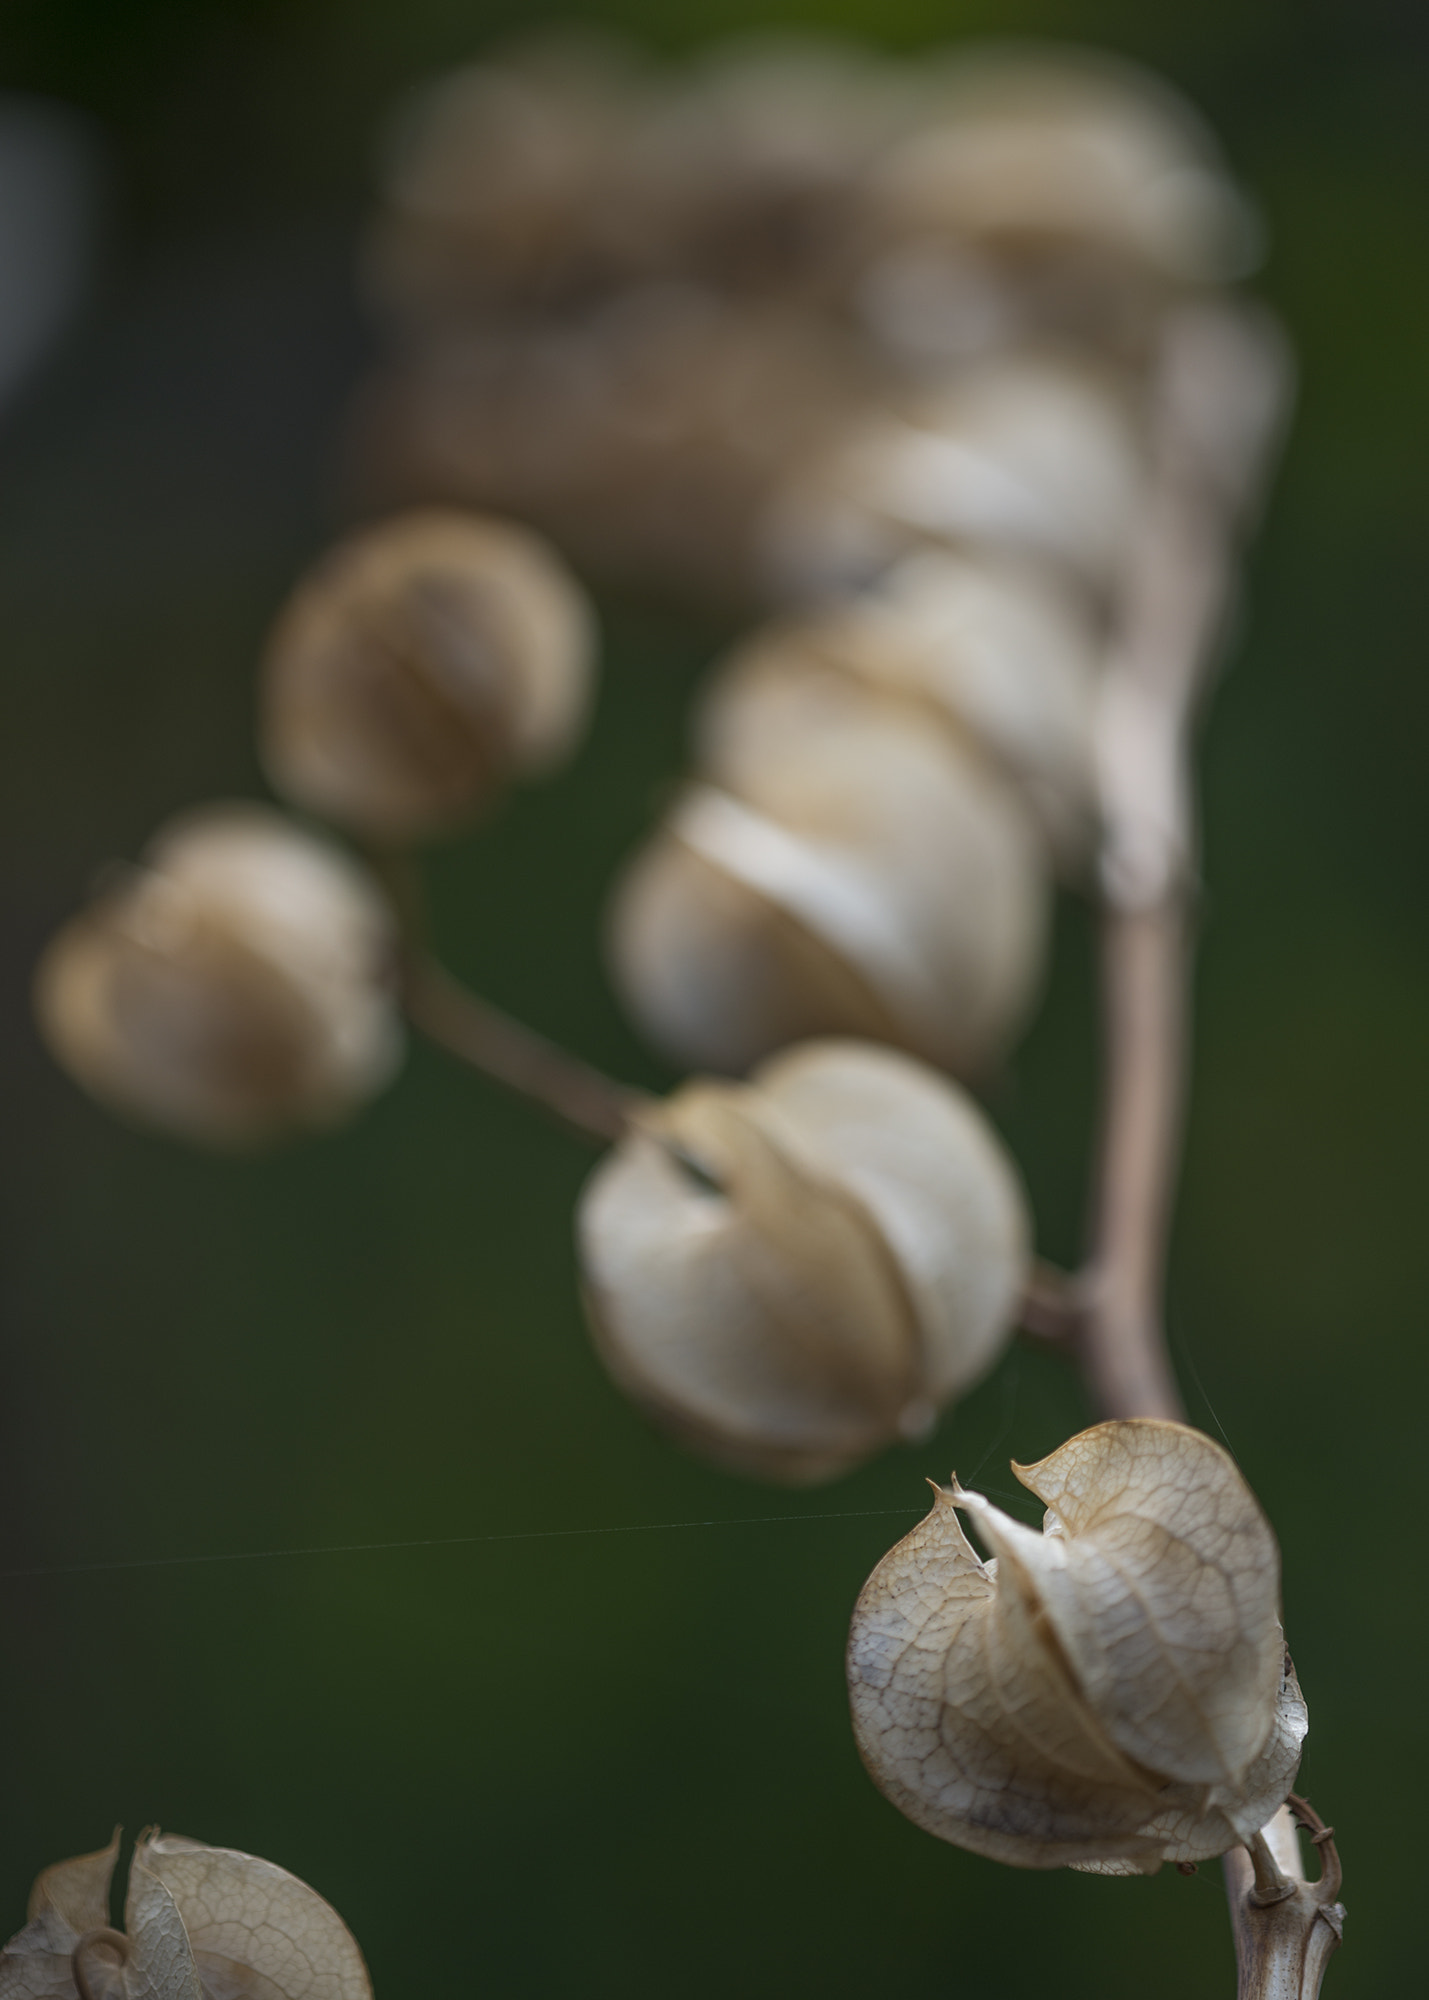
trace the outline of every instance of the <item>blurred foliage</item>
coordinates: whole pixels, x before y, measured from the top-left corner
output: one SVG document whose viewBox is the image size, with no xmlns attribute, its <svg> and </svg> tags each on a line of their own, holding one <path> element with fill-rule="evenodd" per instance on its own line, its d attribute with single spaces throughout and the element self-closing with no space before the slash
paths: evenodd
<svg viewBox="0 0 1429 2000">
<path fill-rule="evenodd" d="M 0 1376 L 7 1812 L 0 1836 L 0 1928 L 13 1928 L 38 1865 L 149 1820 L 276 1857 L 331 1896 L 370 1952 L 379 1992 L 785 1994 L 1144 1995 L 1151 1949 L 1165 2000 L 1231 1989 L 1230 1945 L 1216 1870 L 1140 1883 L 1021 1875 L 943 1848 L 899 1819 L 861 1775 L 847 1728 L 840 1656 L 848 1610 L 867 1568 L 921 1508 L 921 1476 L 958 1470 L 995 1490 L 1084 1419 L 1075 1380 L 1051 1360 L 1016 1352 L 931 1443 L 807 1496 L 740 1485 L 677 1455 L 617 1398 L 589 1354 L 574 1290 L 568 1214 L 587 1161 L 574 1143 L 424 1050 L 373 1113 L 337 1137 L 252 1162 L 206 1159 L 112 1123 L 51 1070 L 30 1029 L 25 990 L 35 950 L 106 856 L 130 853 L 173 807 L 258 786 L 248 724 L 252 659 L 279 594 L 339 520 L 340 424 L 366 349 L 348 275 L 374 117 L 403 82 L 537 17 L 528 8 L 382 0 L 9 0 L 0 29 L 5 79 L 84 103 L 110 138 L 125 223 L 93 312 L 8 426 L 0 456 L 0 629 L 5 633 L 5 1337 Z M 1203 102 L 1273 222 L 1267 289 L 1295 331 L 1304 402 L 1206 744 L 1207 853 L 1196 1089 L 1173 1279 L 1172 1328 L 1195 1417 L 1231 1440 L 1284 1542 L 1288 1625 L 1313 1716 L 1304 1786 L 1341 1831 L 1351 1925 L 1327 1989 L 1346 2000 L 1413 1979 L 1415 1770 L 1427 1725 L 1406 1680 L 1424 1643 L 1412 1474 L 1429 1386 L 1420 1271 L 1429 1090 L 1429 813 L 1426 809 L 1429 425 L 1429 81 L 1423 13 L 1368 5 L 845 2 L 782 12 L 896 42 L 1026 30 L 1104 42 L 1162 65 Z M 607 683 L 596 734 L 574 769 L 432 863 L 438 923 L 460 968 L 543 1027 L 633 1079 L 661 1078 L 618 1018 L 600 973 L 596 921 L 603 885 L 680 761 L 684 697 L 721 635 L 629 607 L 609 606 Z M 1084 912 L 1066 908 L 1048 1006 L 992 1106 L 1024 1161 L 1050 1254 L 1075 1254 L 1094 1081 L 1092 956 Z M 761 20 L 757 6 L 628 4 L 584 10 L 674 43 Z M 263 1559 L 249 1552 L 457 1538 L 470 1544 Z"/>
</svg>

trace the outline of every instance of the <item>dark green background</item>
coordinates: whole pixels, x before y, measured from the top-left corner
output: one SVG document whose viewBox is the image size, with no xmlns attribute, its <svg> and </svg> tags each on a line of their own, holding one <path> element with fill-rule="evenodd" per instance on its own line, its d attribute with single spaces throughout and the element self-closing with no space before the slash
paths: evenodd
<svg viewBox="0 0 1429 2000">
<path fill-rule="evenodd" d="M 422 0 L 8 0 L 0 25 L 4 79 L 80 101 L 106 131 L 118 181 L 109 266 L 88 318 L 0 436 L 0 640 L 4 657 L 6 1230 L 0 1501 L 6 1569 L 117 1566 L 4 1581 L 0 1936 L 40 1864 L 148 1820 L 280 1859 L 334 1899 L 368 1951 L 381 1995 L 781 1995 L 1228 1995 L 1233 1979 L 1217 1869 L 1128 1883 L 1016 1873 L 943 1847 L 903 1822 L 862 1776 L 847 1731 L 840 1648 L 856 1588 L 950 1463 L 996 1488 L 1085 1420 L 1075 1381 L 1048 1359 L 1016 1352 L 929 1445 L 794 1499 L 704 1470 L 646 1431 L 592 1361 L 574 1298 L 569 1211 L 588 1162 L 578 1146 L 429 1053 L 349 1132 L 257 1162 L 213 1161 L 110 1122 L 49 1067 L 28 1024 L 33 954 L 106 856 L 129 854 L 172 808 L 257 786 L 249 735 L 250 664 L 278 595 L 341 518 L 336 439 L 366 341 L 348 278 L 373 118 L 399 84 L 538 11 Z M 1247 628 L 1206 740 L 1207 879 L 1195 1097 L 1170 1305 L 1184 1384 L 1199 1422 L 1225 1431 L 1281 1532 L 1289 1631 L 1312 1709 L 1304 1786 L 1341 1831 L 1351 1923 L 1330 1993 L 1410 1992 L 1419 1969 L 1424 1761 L 1421 1444 L 1425 1405 L 1429 633 L 1429 73 L 1418 10 L 1217 0 L 960 6 L 852 0 L 782 17 L 870 29 L 903 46 L 965 32 L 1034 30 L 1101 41 L 1159 63 L 1203 102 L 1273 223 L 1267 290 L 1291 324 L 1303 362 L 1303 409 L 1249 586 Z M 598 969 L 601 889 L 679 761 L 684 695 L 720 635 L 612 606 L 601 716 L 574 770 L 432 865 L 439 921 L 456 964 L 535 1022 L 632 1078 L 661 1080 L 619 1021 Z M 1094 1072 L 1087 935 L 1067 910 L 1048 1007 L 994 1105 L 1033 1186 L 1045 1249 L 1074 1255 Z M 756 6 L 644 3 L 587 10 L 680 41 L 766 18 Z M 147 1568 L 146 1558 L 549 1530 L 551 1539 Z M 571 1531 L 794 1514 L 795 1522 L 573 1535 Z"/>
</svg>

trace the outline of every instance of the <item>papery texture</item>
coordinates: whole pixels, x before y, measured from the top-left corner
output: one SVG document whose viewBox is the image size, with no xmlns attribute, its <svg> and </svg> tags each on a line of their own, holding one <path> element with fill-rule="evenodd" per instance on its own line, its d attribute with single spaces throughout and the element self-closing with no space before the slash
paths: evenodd
<svg viewBox="0 0 1429 2000">
<path fill-rule="evenodd" d="M 279 789 L 310 810 L 382 838 L 408 838 L 444 829 L 473 816 L 512 776 L 545 770 L 570 752 L 585 722 L 592 685 L 593 628 L 584 595 L 552 548 L 523 527 L 488 517 L 428 509 L 397 516 L 342 543 L 298 586 L 275 626 L 264 665 L 262 739 L 265 760 Z"/>
<path fill-rule="evenodd" d="M 213 806 L 173 821 L 152 840 L 141 868 L 120 874 L 54 938 L 37 971 L 36 1002 L 40 1023 L 56 1056 L 85 1087 L 117 1107 L 189 1137 L 241 1145 L 290 1126 L 319 1125 L 341 1116 L 388 1081 L 401 1059 L 403 1040 L 392 988 L 393 929 L 385 903 L 362 871 L 338 851 L 262 806 Z"/>
<path fill-rule="evenodd" d="M 1280 1636 L 1278 1552 L 1262 1514 L 1230 1459 L 1208 1439 L 1182 1425 L 1138 1421 L 1098 1426 L 1017 1476 L 1050 1505 L 1042 1535 L 960 1488 L 937 1492 L 932 1515 L 873 1571 L 854 1615 L 848 1662 L 855 1731 L 873 1779 L 908 1816 L 940 1837 L 1016 1865 L 1118 1864 L 1115 1872 L 1152 1872 L 1164 1859 L 1194 1861 L 1221 1852 L 1265 1823 L 1291 1787 L 1306 1726 L 1304 1704 Z M 980 1561 L 963 1531 L 957 1510 L 973 1514 L 995 1557 Z"/>
<path fill-rule="evenodd" d="M 989 1366 L 1008 1331 L 1023 1277 L 1028 1230 L 1016 1175 L 971 1105 L 946 1082 L 892 1052 L 823 1043 L 785 1056 L 747 1086 L 693 1084 L 642 1118 L 593 1176 L 581 1201 L 579 1228 L 588 1302 L 597 1343 L 614 1376 L 664 1424 L 697 1448 L 740 1469 L 792 1482 L 831 1477 L 887 1443 L 926 1428 L 942 1400 Z"/>
</svg>

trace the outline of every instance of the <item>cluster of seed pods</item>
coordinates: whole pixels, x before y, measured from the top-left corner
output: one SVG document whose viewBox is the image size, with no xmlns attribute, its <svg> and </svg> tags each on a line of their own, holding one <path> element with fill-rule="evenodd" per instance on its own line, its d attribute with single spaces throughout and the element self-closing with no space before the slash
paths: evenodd
<svg viewBox="0 0 1429 2000">
<path fill-rule="evenodd" d="M 1151 81 L 1110 63 L 1040 55 L 900 66 L 792 46 L 671 74 L 562 43 L 461 73 L 413 107 L 394 147 L 367 264 L 393 351 L 362 412 L 370 475 L 416 503 L 342 540 L 297 586 L 277 617 L 261 672 L 260 750 L 276 792 L 379 858 L 474 827 L 511 782 L 553 770 L 579 743 L 594 695 L 595 618 L 568 562 L 651 589 L 712 593 L 766 618 L 714 671 L 695 714 L 693 774 L 615 885 L 606 940 L 616 985 L 653 1042 L 698 1074 L 662 1101 L 623 1097 L 619 1133 L 582 1194 L 577 1224 L 588 1319 L 612 1378 L 678 1440 L 733 1471 L 798 1484 L 837 1477 L 896 1440 L 917 1440 L 997 1359 L 1018 1321 L 1034 1233 L 1017 1168 L 968 1088 L 1000 1060 L 1035 1004 L 1054 884 L 1085 875 L 1097 824 L 1095 742 L 1105 654 L 1126 551 L 1151 478 L 1149 386 L 1163 328 L 1245 261 L 1252 222 L 1195 118 Z M 1121 1423 L 1093 1430 L 1019 1476 L 1049 1507 L 1041 1537 L 955 1485 L 871 1578 L 855 1619 L 851 1671 L 859 1741 L 879 1785 L 932 1832 L 1009 1862 L 1139 1871 L 1216 1852 L 1257 1831 L 1292 1784 L 1305 1711 L 1282 1647 L 1275 1541 L 1233 1464 L 1185 1426 Z M 38 971 L 37 1011 L 56 1057 L 98 1098 L 189 1140 L 245 1146 L 348 1116 L 397 1073 L 412 939 L 365 860 L 268 805 L 218 804 L 173 820 L 53 941 Z M 58 1888 L 27 1931 L 116 1994 L 144 1946 L 168 1847 L 141 1849 L 133 1946 L 87 1947 Z"/>
</svg>

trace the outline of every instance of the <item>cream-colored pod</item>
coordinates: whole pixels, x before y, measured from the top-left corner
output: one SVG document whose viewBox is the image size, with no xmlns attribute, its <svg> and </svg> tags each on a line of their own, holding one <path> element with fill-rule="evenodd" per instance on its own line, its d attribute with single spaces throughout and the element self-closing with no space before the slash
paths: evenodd
<svg viewBox="0 0 1429 2000">
<path fill-rule="evenodd" d="M 1030 1230 L 1017 1172 L 979 1111 L 958 1087 L 901 1054 L 857 1043 L 819 1042 L 793 1049 L 763 1067 L 746 1086 L 695 1081 L 640 1118 L 590 1179 L 580 1204 L 578 1230 L 586 1299 L 597 1346 L 615 1379 L 664 1426 L 701 1453 L 754 1476 L 805 1484 L 837 1476 L 897 1438 L 922 1435 L 946 1401 L 990 1368 L 1013 1325 L 1027 1265 Z"/>
<path fill-rule="evenodd" d="M 153 838 L 138 868 L 121 872 L 53 938 L 37 969 L 35 1000 L 40 1026 L 55 1057 L 87 1090 L 113 1107 L 187 1138 L 223 1146 L 240 1146 L 341 1119 L 386 1084 L 400 1063 L 404 1040 L 394 992 L 395 940 L 389 911 L 374 883 L 343 854 L 263 806 L 214 805 L 174 819 Z"/>
<path fill-rule="evenodd" d="M 278 618 L 263 668 L 260 740 L 265 764 L 276 787 L 297 805 L 381 840 L 407 840 L 445 831 L 472 818 L 514 777 L 544 772 L 570 754 L 585 725 L 593 682 L 594 626 L 586 596 L 555 551 L 534 533 L 504 520 L 454 511 L 423 510 L 394 517 L 339 544 L 299 585 Z"/>
<path fill-rule="evenodd" d="M 723 676 L 728 687 L 814 663 L 841 670 L 875 689 L 904 696 L 979 744 L 1016 783 L 1042 826 L 1062 866 L 1073 870 L 1084 851 L 1094 815 L 1093 729 L 1101 646 L 1084 604 L 1043 571 L 994 559 L 929 551 L 903 558 L 871 588 L 766 627 L 734 655 Z"/>
<path fill-rule="evenodd" d="M 990 1063 L 1026 1015 L 1041 970 L 1048 905 L 1046 850 L 1016 788 L 971 745 L 924 713 L 815 660 L 796 659 L 718 679 L 702 709 L 698 739 L 707 782 L 689 787 L 616 887 L 608 935 L 614 977 L 631 1011 L 653 1040 L 683 1061 L 736 1073 L 791 1040 L 816 1034 L 855 1034 L 890 1041 L 960 1074 Z"/>
<path fill-rule="evenodd" d="M 1145 457 L 1135 397 L 1111 373 L 1066 353 L 1026 351 L 989 356 L 851 420 L 836 438 L 806 459 L 771 497 L 760 529 L 765 565 L 776 594 L 800 599 L 867 584 L 904 554 L 924 546 L 986 552 L 1047 564 L 1094 598 L 1111 587 L 1144 490 Z"/>
<path fill-rule="evenodd" d="M 358 1945 L 334 1909 L 298 1878 L 276 1865 L 246 1853 L 160 1833 L 155 1827 L 140 1834 L 130 1864 L 122 1933 L 110 1928 L 110 1886 L 120 1846 L 119 1829 L 105 1850 L 54 1864 L 42 1873 L 31 1890 L 27 1925 L 0 1950 L 0 1993 L 8 2000 L 168 2000 L 218 2000 L 218 1996 L 262 1996 L 262 2000 L 371 2000 L 371 1982 Z"/>
<path fill-rule="evenodd" d="M 916 1823 L 943 1839 L 1017 1866 L 1070 1865 L 1107 1873 L 1153 1873 L 1164 1861 L 1199 1862 L 1247 1839 L 1269 1821 L 1292 1787 L 1308 1722 L 1280 1627 L 1279 1554 L 1272 1531 L 1233 1460 L 1208 1438 L 1182 1424 L 1137 1420 L 1098 1425 L 1015 1475 L 1048 1509 L 1040 1533 L 957 1485 L 935 1491 L 933 1512 L 876 1567 L 854 1609 L 848 1664 L 855 1736 L 874 1783 Z M 978 1558 L 958 1515 L 968 1514 L 992 1559 Z"/>
</svg>

